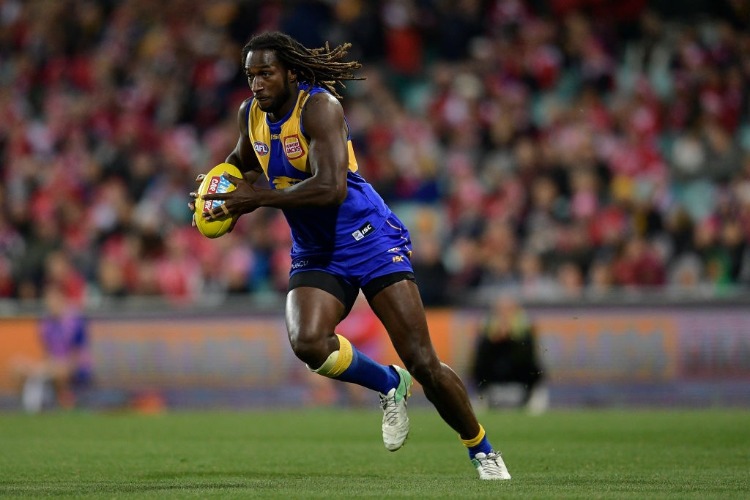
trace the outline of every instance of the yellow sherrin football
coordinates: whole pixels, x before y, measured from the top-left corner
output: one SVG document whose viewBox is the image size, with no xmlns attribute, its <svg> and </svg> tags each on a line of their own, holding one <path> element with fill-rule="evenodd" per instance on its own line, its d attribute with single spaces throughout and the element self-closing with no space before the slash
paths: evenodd
<svg viewBox="0 0 750 500">
<path fill-rule="evenodd" d="M 241 173 L 237 167 L 228 163 L 222 163 L 210 169 L 202 181 L 198 189 L 195 205 L 195 219 L 196 225 L 200 233 L 209 238 L 216 238 L 225 234 L 229 229 L 232 223 L 232 217 L 227 217 L 219 219 L 209 220 L 204 219 L 202 214 L 222 205 L 225 202 L 218 200 L 203 200 L 203 196 L 207 194 L 217 194 L 231 192 L 236 187 L 221 175 L 225 172 L 236 177 L 242 177 Z"/>
</svg>

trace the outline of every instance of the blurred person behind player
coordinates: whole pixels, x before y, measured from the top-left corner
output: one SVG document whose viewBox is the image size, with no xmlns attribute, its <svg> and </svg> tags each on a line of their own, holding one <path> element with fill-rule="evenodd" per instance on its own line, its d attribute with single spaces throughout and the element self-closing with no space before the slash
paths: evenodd
<svg viewBox="0 0 750 500">
<path fill-rule="evenodd" d="M 531 414 L 538 414 L 547 410 L 549 399 L 548 390 L 544 383 L 544 376 L 537 350 L 535 325 L 527 312 L 515 298 L 507 293 L 503 293 L 494 300 L 479 328 L 473 363 L 473 377 L 480 395 L 489 407 L 494 408 L 509 406 L 524 406 Z"/>
<path fill-rule="evenodd" d="M 286 308 L 286 322 L 291 346 L 296 356 L 316 373 L 337 380 L 357 384 L 378 392 L 384 413 L 382 424 L 383 439 L 387 450 L 396 451 L 404 444 L 410 428 L 406 407 L 413 375 L 446 423 L 459 434 L 481 479 L 511 479 L 499 453 L 494 450 L 473 411 L 464 384 L 451 368 L 440 361 L 431 343 L 425 313 L 410 262 L 411 244 L 408 230 L 359 173 L 347 125 L 335 86 L 357 78 L 353 72 L 361 66 L 357 61 L 344 62 L 350 44 L 309 49 L 284 33 L 272 32 L 255 36 L 243 47 L 242 60 L 253 96 L 242 103 L 238 111 L 239 141 L 226 160 L 243 171 L 243 179 L 224 174 L 237 187 L 233 192 L 203 196 L 207 200 L 225 200 L 224 205 L 202 215 L 207 219 L 236 218 L 264 206 L 282 209 L 292 232 L 291 267 Z M 360 289 L 387 331 L 395 349 L 406 368 L 381 365 L 364 354 L 348 340 L 334 331 L 352 308 Z M 258 188 L 253 184 L 264 173 L 271 189 Z"/>
<path fill-rule="evenodd" d="M 67 295 L 62 286 L 56 283 L 47 284 L 44 290 L 45 315 L 40 322 L 40 340 L 43 351 L 43 358 L 39 360 L 24 358 L 15 359 L 12 363 L 12 371 L 21 383 L 21 394 L 23 409 L 30 413 L 37 413 L 43 409 L 46 401 L 47 389 L 51 385 L 58 405 L 63 408 L 72 408 L 76 403 L 76 390 L 84 387 L 90 383 L 92 378 L 91 361 L 88 350 L 88 331 L 86 321 L 76 305 L 75 299 Z"/>
</svg>

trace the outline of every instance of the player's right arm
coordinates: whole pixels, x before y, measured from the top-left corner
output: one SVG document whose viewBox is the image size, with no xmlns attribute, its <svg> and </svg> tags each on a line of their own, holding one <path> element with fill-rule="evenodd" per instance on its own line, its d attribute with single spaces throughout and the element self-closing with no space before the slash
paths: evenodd
<svg viewBox="0 0 750 500">
<path fill-rule="evenodd" d="M 247 119 L 248 113 L 248 109 L 252 102 L 252 98 L 249 98 L 240 105 L 238 112 L 238 126 L 240 131 L 240 135 L 236 146 L 226 159 L 226 163 L 232 164 L 238 167 L 246 181 L 250 184 L 253 184 L 263 172 L 261 166 L 253 149 L 249 136 Z"/>
</svg>

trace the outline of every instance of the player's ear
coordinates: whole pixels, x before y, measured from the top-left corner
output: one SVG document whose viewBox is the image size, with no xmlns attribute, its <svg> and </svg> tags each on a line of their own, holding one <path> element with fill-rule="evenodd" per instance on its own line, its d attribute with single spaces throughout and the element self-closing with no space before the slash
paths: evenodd
<svg viewBox="0 0 750 500">
<path fill-rule="evenodd" d="M 289 82 L 293 83 L 297 83 L 297 73 L 295 70 L 291 69 L 289 69 L 288 71 L 287 69 L 288 78 Z"/>
</svg>

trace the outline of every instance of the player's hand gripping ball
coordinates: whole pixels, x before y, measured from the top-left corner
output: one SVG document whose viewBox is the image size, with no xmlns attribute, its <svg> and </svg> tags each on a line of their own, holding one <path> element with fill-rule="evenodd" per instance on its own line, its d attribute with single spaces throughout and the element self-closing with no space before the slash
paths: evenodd
<svg viewBox="0 0 750 500">
<path fill-rule="evenodd" d="M 236 187 L 221 175 L 225 172 L 235 177 L 242 177 L 242 174 L 236 166 L 228 163 L 220 163 L 205 174 L 196 194 L 194 218 L 196 226 L 201 234 L 209 238 L 216 238 L 225 234 L 232 226 L 233 218 L 228 215 L 224 218 L 210 220 L 206 220 L 202 214 L 208 212 L 215 214 L 220 214 L 224 201 L 218 200 L 204 200 L 203 196 L 207 194 L 219 194 L 233 191 Z"/>
</svg>

